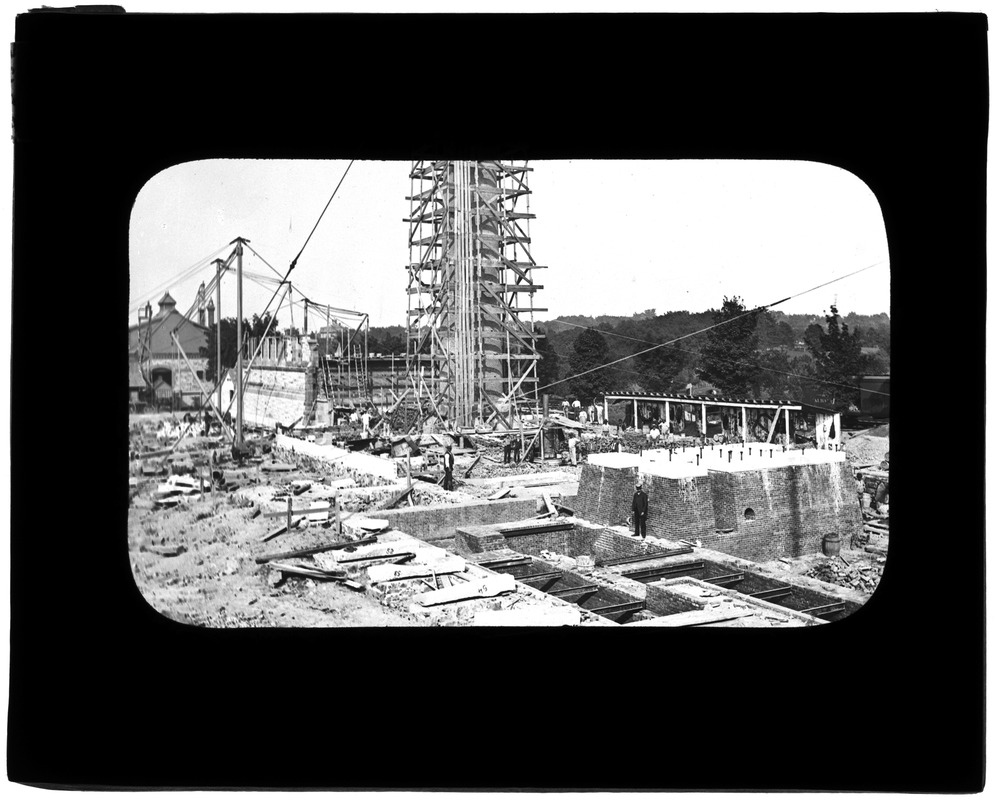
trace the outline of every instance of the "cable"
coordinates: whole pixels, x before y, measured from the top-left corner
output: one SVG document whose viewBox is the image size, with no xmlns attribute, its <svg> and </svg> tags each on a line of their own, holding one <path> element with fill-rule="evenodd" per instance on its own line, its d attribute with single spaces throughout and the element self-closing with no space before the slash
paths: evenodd
<svg viewBox="0 0 995 800">
<path fill-rule="evenodd" d="M 144 306 L 153 299 L 158 292 L 170 286 L 187 280 L 215 256 L 226 248 L 229 245 L 223 245 L 212 253 L 180 271 L 176 275 L 153 288 L 148 291 L 145 296 L 146 300 L 134 303 L 129 306 L 129 310 L 133 312 Z"/>
<path fill-rule="evenodd" d="M 739 361 L 726 358 L 726 362 L 744 366 L 750 366 L 760 370 L 797 378 L 840 388 L 857 389 L 868 393 L 881 395 L 890 397 L 890 393 L 881 392 L 847 384 L 837 383 L 805 375 L 775 369 L 748 362 Z M 557 324 L 562 324 L 589 330 L 594 330 L 603 335 L 610 335 L 629 340 L 649 344 L 656 344 L 651 341 L 639 339 L 610 331 L 605 331 L 595 328 L 561 320 L 556 320 Z M 674 346 L 667 348 L 694 355 L 702 355 L 701 351 L 695 351 Z M 624 370 L 638 374 L 643 373 L 635 370 Z"/>
<path fill-rule="evenodd" d="M 310 240 L 317 227 L 331 203 L 354 162 L 354 159 L 349 162 L 346 168 L 336 187 L 319 217 L 304 243 L 301 249 L 291 262 L 288 271 L 288 275 L 295 267 L 297 262 Z M 287 280 L 285 275 L 284 280 Z"/>
<path fill-rule="evenodd" d="M 671 340 L 637 352 L 613 361 L 537 388 L 536 391 L 540 391 L 590 373 L 601 370 L 659 348 L 668 346 L 680 341 L 730 323 L 752 314 L 767 310 L 773 306 L 852 276 L 885 263 L 881 261 L 813 287 L 779 300 L 774 303 L 760 306 L 731 318 Z"/>
</svg>

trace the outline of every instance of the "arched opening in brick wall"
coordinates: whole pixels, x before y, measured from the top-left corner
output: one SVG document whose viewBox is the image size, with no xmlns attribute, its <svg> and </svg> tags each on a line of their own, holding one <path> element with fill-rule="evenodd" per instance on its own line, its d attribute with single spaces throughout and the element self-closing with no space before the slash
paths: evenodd
<svg viewBox="0 0 995 800">
<path fill-rule="evenodd" d="M 756 516 L 755 511 L 751 508 L 747 507 L 744 512 L 744 519 L 749 520 L 754 520 Z"/>
</svg>

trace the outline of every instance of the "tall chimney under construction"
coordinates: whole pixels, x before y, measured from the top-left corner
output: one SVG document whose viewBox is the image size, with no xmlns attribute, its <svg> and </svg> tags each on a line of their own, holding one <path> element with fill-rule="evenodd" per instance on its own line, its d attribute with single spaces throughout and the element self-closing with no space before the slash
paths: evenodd
<svg viewBox="0 0 995 800">
<path fill-rule="evenodd" d="M 531 270 L 539 268 L 530 254 L 528 165 L 496 161 L 417 161 L 412 164 L 409 227 L 409 286 L 407 369 L 409 387 L 423 413 L 443 416 L 458 428 L 472 427 L 476 421 L 510 430 L 526 407 L 536 408 L 536 365 L 538 358 L 533 318 L 533 296 L 540 287 L 533 282 Z"/>
</svg>

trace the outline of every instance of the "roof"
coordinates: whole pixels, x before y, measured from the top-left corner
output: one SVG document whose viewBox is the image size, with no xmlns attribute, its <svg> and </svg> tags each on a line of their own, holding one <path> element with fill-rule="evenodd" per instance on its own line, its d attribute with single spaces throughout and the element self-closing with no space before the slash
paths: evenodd
<svg viewBox="0 0 995 800">
<path fill-rule="evenodd" d="M 175 315 L 182 318 L 182 314 L 174 308 L 162 310 L 152 317 L 152 322 L 157 324 L 171 315 Z M 199 324 L 192 318 L 183 318 L 186 320 L 184 324 L 192 326 L 205 332 L 212 330 L 207 326 Z M 129 325 L 129 332 L 146 327 L 147 323 L 144 320 L 141 322 Z"/>
<path fill-rule="evenodd" d="M 789 400 L 776 399 L 756 400 L 741 398 L 734 398 L 715 395 L 693 395 L 673 393 L 643 392 L 605 392 L 604 396 L 606 400 L 613 399 L 641 399 L 650 401 L 700 404 L 724 406 L 779 407 L 800 408 L 800 404 Z"/>
</svg>

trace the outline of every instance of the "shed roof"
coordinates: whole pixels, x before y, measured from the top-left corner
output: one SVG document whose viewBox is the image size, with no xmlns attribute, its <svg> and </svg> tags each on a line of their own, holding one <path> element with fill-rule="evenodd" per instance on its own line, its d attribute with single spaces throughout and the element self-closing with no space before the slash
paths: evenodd
<svg viewBox="0 0 995 800">
<path fill-rule="evenodd" d="M 737 406 L 773 408 L 778 407 L 786 407 L 793 410 L 801 410 L 801 405 L 790 400 L 773 399 L 759 400 L 726 397 L 717 395 L 693 395 L 673 393 L 641 392 L 606 392 L 604 396 L 606 400 L 630 399 L 663 402 L 671 402 L 689 404 L 702 404 L 714 406 Z"/>
</svg>

